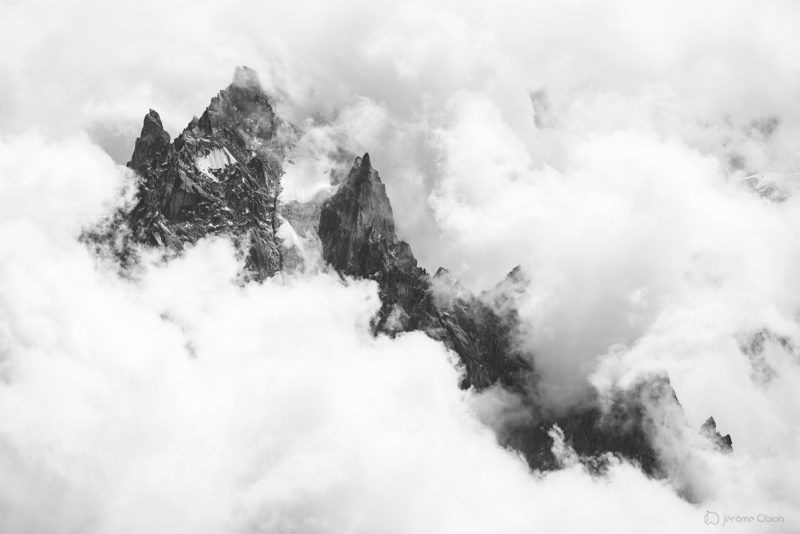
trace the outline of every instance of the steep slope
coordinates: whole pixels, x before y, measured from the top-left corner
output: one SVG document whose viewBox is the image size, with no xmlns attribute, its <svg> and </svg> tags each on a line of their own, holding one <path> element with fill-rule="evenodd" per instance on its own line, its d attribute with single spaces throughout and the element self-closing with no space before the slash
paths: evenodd
<svg viewBox="0 0 800 534">
<path fill-rule="evenodd" d="M 320 214 L 319 231 L 325 261 L 341 273 L 349 276 L 372 279 L 378 283 L 382 307 L 374 322 L 374 330 L 392 335 L 402 331 L 422 330 L 458 354 L 464 370 L 461 387 L 480 391 L 499 384 L 519 398 L 521 414 L 498 429 L 498 437 L 501 443 L 523 453 L 533 469 L 551 469 L 559 466 L 552 449 L 554 443 L 551 430 L 555 424 L 560 428 L 568 444 L 594 469 L 603 469 L 605 454 L 613 453 L 637 462 L 650 475 L 662 474 L 654 442 L 656 427 L 650 407 L 667 403 L 680 407 L 667 377 L 659 376 L 644 380 L 630 390 L 613 392 L 610 399 L 602 399 L 597 392 L 580 404 L 558 413 L 543 411 L 538 396 L 538 379 L 533 363 L 536 355 L 524 354 L 516 347 L 520 321 L 509 296 L 529 283 L 518 266 L 495 288 L 480 295 L 474 295 L 460 288 L 444 268 L 432 277 L 418 265 L 409 245 L 396 237 L 391 205 L 378 172 L 372 167 L 369 154 L 356 159 L 350 172 L 334 195 L 323 203 Z"/>
<path fill-rule="evenodd" d="M 732 440 L 729 434 L 724 436 L 722 436 L 720 432 L 717 431 L 716 423 L 713 417 L 709 417 L 700 428 L 700 433 L 712 442 L 717 448 L 723 452 L 732 452 Z"/>
<path fill-rule="evenodd" d="M 378 283 L 382 306 L 374 322 L 375 331 L 391 334 L 405 331 L 422 330 L 432 337 L 442 341 L 459 355 L 466 371 L 463 386 L 483 388 L 498 382 L 511 386 L 525 381 L 521 376 L 530 372 L 530 367 L 523 357 L 515 352 L 511 342 L 512 319 L 499 316 L 486 304 L 471 296 L 450 302 L 447 306 L 435 303 L 429 274 L 418 265 L 409 245 L 396 237 L 392 208 L 379 175 L 371 165 L 369 154 L 357 158 L 351 170 L 334 195 L 321 206 L 319 232 L 325 261 L 338 271 L 349 276 L 373 279 Z"/>
<path fill-rule="evenodd" d="M 271 276 L 281 268 L 281 255 L 276 233 L 278 225 L 277 209 L 284 152 L 290 128 L 277 117 L 254 72 L 246 67 L 236 68 L 233 82 L 213 99 L 199 119 L 195 117 L 173 143 L 163 127 L 159 114 L 151 110 L 146 116 L 129 165 L 140 177 L 134 208 L 130 212 L 117 214 L 110 233 L 125 225 L 130 231 L 116 251 L 125 262 L 130 260 L 132 245 L 140 244 L 179 252 L 186 243 L 193 243 L 206 235 L 224 234 L 232 236 L 245 258 L 249 273 L 258 280 Z M 108 241 L 111 235 L 97 234 L 89 237 L 96 242 Z"/>
<path fill-rule="evenodd" d="M 163 127 L 159 114 L 151 110 L 146 116 L 129 165 L 139 177 L 132 208 L 118 211 L 99 227 L 84 233 L 84 241 L 117 255 L 123 270 L 136 263 L 139 247 L 152 247 L 168 256 L 179 254 L 185 246 L 209 235 L 230 235 L 244 258 L 248 277 L 260 281 L 282 270 L 295 270 L 323 262 L 344 276 L 375 280 L 382 305 L 372 324 L 374 333 L 389 335 L 418 330 L 443 343 L 459 357 L 463 372 L 460 387 L 480 391 L 500 386 L 518 400 L 517 415 L 496 425 L 499 443 L 523 453 L 532 469 L 552 469 L 560 465 L 554 451 L 554 427 L 590 468 L 602 470 L 608 452 L 636 461 L 648 474 L 662 474 L 656 444 L 656 421 L 651 407 L 668 405 L 683 413 L 667 377 L 655 376 L 623 391 L 591 392 L 583 402 L 556 412 L 542 408 L 534 356 L 519 349 L 520 322 L 513 297 L 531 284 L 519 266 L 494 288 L 477 296 L 463 289 L 444 268 L 432 276 L 419 266 L 409 244 L 397 238 L 393 210 L 384 185 L 368 154 L 356 159 L 348 175 L 306 203 L 280 203 L 282 163 L 295 133 L 292 126 L 279 119 L 253 71 L 242 66 L 236 70 L 232 84 L 214 97 L 200 118 L 194 118 L 173 142 Z M 718 435 L 712 421 L 703 426 L 703 435 L 730 451 L 730 438 Z"/>
</svg>

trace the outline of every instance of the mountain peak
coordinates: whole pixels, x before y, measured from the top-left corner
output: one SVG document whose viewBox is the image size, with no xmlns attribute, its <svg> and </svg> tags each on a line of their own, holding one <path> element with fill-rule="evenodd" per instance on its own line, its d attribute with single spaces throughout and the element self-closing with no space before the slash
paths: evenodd
<svg viewBox="0 0 800 534">
<path fill-rule="evenodd" d="M 199 119 L 194 117 L 173 143 L 163 127 L 159 114 L 151 108 L 145 116 L 141 133 L 128 166 L 140 175 L 135 206 L 124 215 L 131 230 L 128 242 L 120 244 L 122 257 L 132 257 L 135 244 L 164 247 L 174 253 L 180 252 L 186 243 L 193 243 L 207 235 L 228 235 L 235 240 L 244 257 L 248 275 L 258 280 L 271 276 L 281 268 L 276 216 L 285 141 L 275 135 L 282 122 L 275 114 L 252 68 L 238 67 L 234 74 L 234 82 L 213 98 Z"/>
<path fill-rule="evenodd" d="M 263 90 L 257 72 L 253 69 L 246 66 L 237 66 L 235 69 L 232 82 L 232 85 L 244 88 L 249 88 Z"/>
<path fill-rule="evenodd" d="M 732 440 L 729 434 L 724 436 L 717 430 L 717 426 L 713 416 L 707 419 L 701 427 L 700 433 L 712 442 L 717 449 L 724 452 L 732 452 Z"/>
<path fill-rule="evenodd" d="M 145 117 L 145 122 L 149 121 L 153 122 L 159 126 L 160 127 L 162 127 L 162 123 L 158 112 L 152 109 L 150 109 Z"/>
<path fill-rule="evenodd" d="M 339 274 L 376 281 L 382 306 L 372 321 L 373 331 L 391 335 L 418 330 L 441 342 L 459 356 L 462 372 L 461 387 L 480 390 L 499 385 L 520 396 L 531 415 L 511 424 L 498 436 L 502 444 L 522 452 L 533 469 L 556 467 L 549 430 L 557 423 L 578 454 L 588 459 L 607 451 L 634 459 L 650 474 L 659 472 L 657 453 L 649 439 L 646 406 L 650 399 L 675 397 L 667 379 L 655 379 L 625 396 L 622 392 L 607 418 L 599 397 L 562 415 L 545 414 L 538 401 L 538 372 L 517 341 L 521 327 L 517 309 L 518 296 L 528 289 L 531 280 L 518 265 L 496 287 L 477 296 L 460 287 L 456 279 L 442 268 L 432 277 L 418 265 L 410 246 L 396 235 L 393 212 L 386 188 L 368 153 L 355 157 L 350 171 L 326 199 L 281 206 L 281 175 L 290 137 L 281 134 L 293 128 L 276 114 L 253 69 L 242 66 L 235 69 L 232 83 L 213 98 L 199 119 L 195 117 L 172 143 L 158 113 L 151 109 L 145 116 L 129 167 L 140 174 L 134 207 L 119 211 L 104 232 L 86 236 L 94 243 L 107 243 L 126 266 L 136 263 L 138 246 L 158 247 L 170 254 L 179 254 L 185 246 L 210 235 L 229 235 L 245 260 L 246 278 L 262 280 L 304 261 L 308 252 L 316 264 L 319 256 Z M 731 437 L 718 434 L 713 418 L 703 424 L 703 432 L 722 450 L 730 450 Z M 283 223 L 290 225 L 289 240 L 281 232 Z M 303 239 L 297 230 L 295 221 L 303 222 Z"/>
<path fill-rule="evenodd" d="M 165 133 L 160 116 L 154 109 L 150 109 L 144 118 L 141 136 L 160 136 Z"/>
<path fill-rule="evenodd" d="M 339 270 L 351 275 L 368 276 L 372 273 L 385 267 L 384 263 L 391 257 L 389 250 L 397 241 L 395 233 L 393 213 L 385 188 L 378 174 L 371 166 L 369 155 L 365 153 L 363 157 L 355 159 L 353 167 L 335 195 L 326 201 L 321 212 L 319 233 L 324 245 L 326 260 Z"/>
<path fill-rule="evenodd" d="M 141 132 L 135 143 L 135 148 L 128 166 L 140 172 L 141 172 L 156 161 L 164 157 L 170 150 L 171 139 L 169 133 L 164 130 L 159 114 L 155 110 L 150 109 L 144 118 Z"/>
<path fill-rule="evenodd" d="M 219 135 L 226 136 L 225 131 L 235 131 L 237 135 L 243 138 L 248 148 L 265 147 L 282 149 L 276 145 L 275 134 L 283 123 L 273 109 L 268 96 L 259 81 L 256 71 L 248 67 L 241 66 L 236 68 L 232 83 L 214 97 L 198 121 L 189 124 L 198 128 L 198 133 L 205 136 Z"/>
</svg>

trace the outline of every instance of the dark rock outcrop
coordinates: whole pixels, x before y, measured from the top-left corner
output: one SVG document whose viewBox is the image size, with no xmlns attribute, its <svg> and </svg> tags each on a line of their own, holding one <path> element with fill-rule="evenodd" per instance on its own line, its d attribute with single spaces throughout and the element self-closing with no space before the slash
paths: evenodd
<svg viewBox="0 0 800 534">
<path fill-rule="evenodd" d="M 543 417 L 532 424 L 512 426 L 506 439 L 507 444 L 513 448 L 522 451 L 530 463 L 545 469 L 558 468 L 559 462 L 551 450 L 552 442 L 548 433 L 554 425 L 560 428 L 567 442 L 587 467 L 596 472 L 602 472 L 607 465 L 608 454 L 612 454 L 636 463 L 646 473 L 653 476 L 665 476 L 653 439 L 658 432 L 659 418 L 653 411 L 653 407 L 666 405 L 680 409 L 680 404 L 667 376 L 660 375 L 641 380 L 630 388 L 614 390 L 603 400 L 596 392 L 581 403 L 571 407 L 567 411 Z"/>
<path fill-rule="evenodd" d="M 700 433 L 714 444 L 717 449 L 723 452 L 732 452 L 732 439 L 730 435 L 722 436 L 717 430 L 716 422 L 713 417 L 709 417 L 700 428 Z"/>
<path fill-rule="evenodd" d="M 342 274 L 375 280 L 378 284 L 382 307 L 374 322 L 374 330 L 392 335 L 404 331 L 422 330 L 458 353 L 465 368 L 463 387 L 473 386 L 481 389 L 498 382 L 509 386 L 526 381 L 521 377 L 530 372 L 530 365 L 513 347 L 511 332 L 515 326 L 513 317 L 501 317 L 487 304 L 471 295 L 454 299 L 445 306 L 435 304 L 429 274 L 418 265 L 409 245 L 396 237 L 392 208 L 378 173 L 372 168 L 369 155 L 356 159 L 352 169 L 335 194 L 322 205 L 318 234 L 322 243 L 324 260 Z"/>
<path fill-rule="evenodd" d="M 161 248 L 177 253 L 186 245 L 208 235 L 224 234 L 231 236 L 245 258 L 249 274 L 258 279 L 269 277 L 281 268 L 280 246 L 276 238 L 278 201 L 286 135 L 290 130 L 276 115 L 254 72 L 246 67 L 238 67 L 233 83 L 214 97 L 199 119 L 195 118 L 171 144 L 169 134 L 164 130 L 159 115 L 151 110 L 145 117 L 143 127 L 128 165 L 140 178 L 134 208 L 128 212 L 117 213 L 109 234 L 87 234 L 87 239 L 97 243 L 112 240 L 113 233 L 124 224 L 130 230 L 123 242 L 116 245 L 116 252 L 124 262 L 130 261 L 135 244 Z"/>
<path fill-rule="evenodd" d="M 659 377 L 641 383 L 630 391 L 617 391 L 606 406 L 597 394 L 563 413 L 548 413 L 542 410 L 536 387 L 538 378 L 532 363 L 536 358 L 519 350 L 517 340 L 519 321 L 515 307 L 508 299 L 528 283 L 521 268 L 517 267 L 494 289 L 476 296 L 462 289 L 441 267 L 434 277 L 418 266 L 409 245 L 396 237 L 392 209 L 383 184 L 366 154 L 356 159 L 352 169 L 335 194 L 322 205 L 319 228 L 324 260 L 342 274 L 374 280 L 378 283 L 382 307 L 373 325 L 375 331 L 393 335 L 399 332 L 422 330 L 458 354 L 464 370 L 461 387 L 480 390 L 499 385 L 518 396 L 527 416 L 503 426 L 497 434 L 501 443 L 523 453 L 533 469 L 550 469 L 558 467 L 558 460 L 552 451 L 553 441 L 549 431 L 556 425 L 561 429 L 567 444 L 593 469 L 600 471 L 609 452 L 637 462 L 648 475 L 661 474 L 658 456 L 651 442 L 656 426 L 649 407 L 666 399 L 677 404 L 677 399 L 668 379 Z"/>
<path fill-rule="evenodd" d="M 553 469 L 560 464 L 553 450 L 553 428 L 558 427 L 565 443 L 592 469 L 601 470 L 609 453 L 636 461 L 649 475 L 662 473 L 653 440 L 657 423 L 650 407 L 660 403 L 678 403 L 672 388 L 664 376 L 643 381 L 635 387 L 602 396 L 595 390 L 581 403 L 556 412 L 542 408 L 534 356 L 523 351 L 518 342 L 520 321 L 514 299 L 530 284 L 519 266 L 494 288 L 477 295 L 463 289 L 445 268 L 431 276 L 418 264 L 409 244 L 397 238 L 392 208 L 384 186 L 367 153 L 356 159 L 348 174 L 332 174 L 332 188 L 309 201 L 280 203 L 282 163 L 295 131 L 275 113 L 254 72 L 242 66 L 235 71 L 233 83 L 214 97 L 200 118 L 194 118 L 173 142 L 163 127 L 159 114 L 151 110 L 146 116 L 129 165 L 139 178 L 133 207 L 115 213 L 105 224 L 84 233 L 83 240 L 99 248 L 112 249 L 124 270 L 135 263 L 139 247 L 152 247 L 170 256 L 207 235 L 230 235 L 245 260 L 248 277 L 259 281 L 281 270 L 299 269 L 307 259 L 301 247 L 284 245 L 277 229 L 287 223 L 290 236 L 312 244 L 323 261 L 343 276 L 375 280 L 382 305 L 372 324 L 374 332 L 391 336 L 419 329 L 457 353 L 463 372 L 460 387 L 480 391 L 499 386 L 518 399 L 521 415 L 497 427 L 499 443 L 523 453 L 532 469 Z M 730 448 L 730 436 L 720 437 L 711 418 L 702 429 Z"/>
</svg>

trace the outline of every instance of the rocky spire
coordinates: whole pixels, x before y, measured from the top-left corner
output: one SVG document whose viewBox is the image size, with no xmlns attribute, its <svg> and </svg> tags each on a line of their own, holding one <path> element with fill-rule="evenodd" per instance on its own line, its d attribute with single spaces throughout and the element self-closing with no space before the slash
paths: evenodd
<svg viewBox="0 0 800 534">
<path fill-rule="evenodd" d="M 232 85 L 244 88 L 254 89 L 259 91 L 263 91 L 263 89 L 257 73 L 254 69 L 246 66 L 239 66 L 235 68 Z"/>
<path fill-rule="evenodd" d="M 732 440 L 729 434 L 724 436 L 722 436 L 720 432 L 717 431 L 716 423 L 713 417 L 709 417 L 700 428 L 700 433 L 708 439 L 720 450 L 724 452 L 730 452 L 733 450 L 732 445 Z"/>
<path fill-rule="evenodd" d="M 341 272 L 351 275 L 366 277 L 389 268 L 396 258 L 395 252 L 400 246 L 396 237 L 392 209 L 384 186 L 377 172 L 372 168 L 368 152 L 362 158 L 356 158 L 350 173 L 340 185 L 336 194 L 323 204 L 320 217 L 319 234 L 323 244 L 323 252 L 325 261 Z"/>
<path fill-rule="evenodd" d="M 134 151 L 128 166 L 133 169 L 140 172 L 144 172 L 153 161 L 157 161 L 166 157 L 169 152 L 171 147 L 170 136 L 164 129 L 159 114 L 155 111 L 150 109 L 147 115 L 145 115 L 141 132 L 135 143 Z"/>
<path fill-rule="evenodd" d="M 598 394 L 563 414 L 544 414 L 537 393 L 537 373 L 532 364 L 533 356 L 521 354 L 517 338 L 520 326 L 514 299 L 531 283 L 521 267 L 514 268 L 498 286 L 479 295 L 463 290 L 445 269 L 440 268 L 433 279 L 418 266 L 409 246 L 397 239 L 391 206 L 383 184 L 367 153 L 355 160 L 351 170 L 336 192 L 322 205 L 319 228 L 324 260 L 342 274 L 375 280 L 378 284 L 382 307 L 372 326 L 376 331 L 392 335 L 402 331 L 421 330 L 458 354 L 464 373 L 461 387 L 479 390 L 498 385 L 517 394 L 528 415 L 506 426 L 498 436 L 501 443 L 523 453 L 533 470 L 558 468 L 558 459 L 553 455 L 551 430 L 555 424 L 562 429 L 567 441 L 592 469 L 601 470 L 604 461 L 600 455 L 611 452 L 636 461 L 647 474 L 658 475 L 661 471 L 657 452 L 650 440 L 654 423 L 648 413 L 648 404 L 654 397 L 677 405 L 677 399 L 667 377 L 659 377 L 643 381 L 630 391 L 616 391 L 609 412 L 601 407 Z"/>
<path fill-rule="evenodd" d="M 285 137 L 276 134 L 283 122 L 276 116 L 254 70 L 239 66 L 235 71 L 232 83 L 213 98 L 199 119 L 195 118 L 173 142 L 163 127 L 159 114 L 151 109 L 145 117 L 141 134 L 136 143 L 129 167 L 136 171 L 140 178 L 136 195 L 136 204 L 130 212 L 117 215 L 126 222 L 131 231 L 118 256 L 130 259 L 135 244 L 163 247 L 167 253 L 179 253 L 185 245 L 208 235 L 223 234 L 230 236 L 241 247 L 250 275 L 258 279 L 272 276 L 281 266 L 276 212 L 280 186 Z"/>
<path fill-rule="evenodd" d="M 154 109 L 150 109 L 144 119 L 143 123 L 142 136 L 159 136 L 166 133 L 167 139 L 169 139 L 169 135 L 164 131 L 160 116 Z"/>
<path fill-rule="evenodd" d="M 647 411 L 654 398 L 678 404 L 668 378 L 652 378 L 627 391 L 613 393 L 610 407 L 603 407 L 598 396 L 558 414 L 546 414 L 538 393 L 538 380 L 533 355 L 521 352 L 516 298 L 532 283 L 521 268 L 517 267 L 495 288 L 476 295 L 463 288 L 442 268 L 433 279 L 418 265 L 409 245 L 397 237 L 393 211 L 383 182 L 367 153 L 354 159 L 353 166 L 331 196 L 311 207 L 297 204 L 293 207 L 294 221 L 302 220 L 319 234 L 312 239 L 325 262 L 341 274 L 376 281 L 382 305 L 372 325 L 375 332 L 389 335 L 418 330 L 441 342 L 458 355 L 463 375 L 460 387 L 480 390 L 499 385 L 516 394 L 525 413 L 497 434 L 501 444 L 522 452 L 533 469 L 557 468 L 550 432 L 556 424 L 578 455 L 595 467 L 609 451 L 634 460 L 649 474 L 659 473 L 657 450 L 650 441 L 654 422 Z M 287 138 L 281 128 L 291 128 L 277 116 L 253 69 L 238 67 L 230 85 L 213 98 L 199 119 L 194 118 L 173 143 L 155 110 L 147 113 L 129 165 L 140 177 L 134 209 L 118 213 L 107 234 L 92 234 L 87 240 L 123 244 L 120 263 L 126 265 L 140 245 L 155 246 L 169 254 L 179 254 L 184 246 L 208 235 L 228 235 L 246 259 L 247 275 L 261 281 L 285 266 L 278 235 L 280 180 Z M 724 450 L 730 450 L 731 437 L 719 435 L 712 417 L 701 430 Z M 126 225 L 131 232 L 118 231 Z"/>
</svg>

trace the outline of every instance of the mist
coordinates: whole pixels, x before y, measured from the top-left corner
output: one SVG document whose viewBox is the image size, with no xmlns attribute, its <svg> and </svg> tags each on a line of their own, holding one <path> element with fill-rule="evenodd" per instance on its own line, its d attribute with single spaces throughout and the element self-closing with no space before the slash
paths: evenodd
<svg viewBox="0 0 800 534">
<path fill-rule="evenodd" d="M 800 33 L 800 7 L 794 2 L 593 1 L 384 3 L 378 2 L 96 2 L 0 2 L 0 148 L 0 529 L 4 532 L 575 532 L 706 531 L 703 514 L 782 515 L 786 522 L 727 525 L 741 532 L 797 532 L 800 503 L 800 356 L 800 205 Z M 593 476 L 563 448 L 563 470 L 532 474 L 522 459 L 498 445 L 493 429 L 515 406 L 507 391 L 459 391 L 457 356 L 421 333 L 372 337 L 368 323 L 380 305 L 376 285 L 317 270 L 241 286 L 235 248 L 224 239 L 206 239 L 169 263 L 145 251 L 142 271 L 122 279 L 109 260 L 93 257 L 77 236 L 121 203 L 134 177 L 125 166 L 147 109 L 157 109 L 170 133 L 176 136 L 243 63 L 257 70 L 279 113 L 299 129 L 285 168 L 283 200 L 305 200 L 330 186 L 330 172 L 346 172 L 354 156 L 369 152 L 391 200 L 399 234 L 430 273 L 443 265 L 470 291 L 490 289 L 519 264 L 531 283 L 514 297 L 523 328 L 519 342 L 541 375 L 543 402 L 553 409 L 573 405 L 591 385 L 601 393 L 630 386 L 642 377 L 667 374 L 685 413 L 686 427 L 664 413 L 661 454 L 672 467 L 667 480 L 651 480 L 624 460 L 614 459 L 606 476 Z M 712 413 L 721 431 L 734 437 L 734 454 L 718 455 L 695 432 Z M 747 349 L 762 338 L 761 351 Z"/>
</svg>

